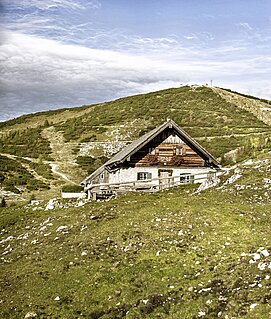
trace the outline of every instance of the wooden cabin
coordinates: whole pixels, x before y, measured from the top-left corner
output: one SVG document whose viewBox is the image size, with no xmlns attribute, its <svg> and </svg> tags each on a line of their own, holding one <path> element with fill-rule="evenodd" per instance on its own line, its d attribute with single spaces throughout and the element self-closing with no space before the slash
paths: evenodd
<svg viewBox="0 0 271 319">
<path fill-rule="evenodd" d="M 201 183 L 217 174 L 220 170 L 219 164 L 214 157 L 201 146 L 172 120 L 167 120 L 166 122 L 147 133 L 127 146 L 115 155 L 82 182 L 85 190 L 90 198 L 99 194 L 110 194 L 115 192 L 140 190 L 153 191 L 163 189 L 182 184 L 193 183 Z"/>
</svg>

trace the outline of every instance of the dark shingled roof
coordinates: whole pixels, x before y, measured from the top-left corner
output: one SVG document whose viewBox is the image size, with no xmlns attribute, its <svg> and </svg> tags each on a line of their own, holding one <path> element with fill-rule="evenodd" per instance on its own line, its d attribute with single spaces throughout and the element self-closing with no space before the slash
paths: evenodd
<svg viewBox="0 0 271 319">
<path fill-rule="evenodd" d="M 198 143 L 188 134 L 183 130 L 172 120 L 167 120 L 167 121 L 142 136 L 125 147 L 119 152 L 116 154 L 103 165 L 95 171 L 89 176 L 84 180 L 83 180 L 81 184 L 85 184 L 90 181 L 101 173 L 105 168 L 110 166 L 114 164 L 118 164 L 122 163 L 129 157 L 134 154 L 167 128 L 174 128 L 181 137 L 184 142 L 186 143 L 204 159 L 208 161 L 211 166 L 219 168 L 219 164 L 213 156 Z"/>
</svg>

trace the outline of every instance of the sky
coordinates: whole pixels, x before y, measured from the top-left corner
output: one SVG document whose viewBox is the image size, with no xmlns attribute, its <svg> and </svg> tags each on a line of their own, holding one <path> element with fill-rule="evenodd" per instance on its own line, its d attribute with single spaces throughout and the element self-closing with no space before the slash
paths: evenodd
<svg viewBox="0 0 271 319">
<path fill-rule="evenodd" d="M 0 70 L 1 74 L 0 93 L 0 122 L 24 114 L 66 107 L 85 105 L 112 100 L 121 97 L 184 85 L 212 83 L 217 86 L 264 98 L 271 99 L 271 0 L 101 0 L 0 0 Z"/>
</svg>

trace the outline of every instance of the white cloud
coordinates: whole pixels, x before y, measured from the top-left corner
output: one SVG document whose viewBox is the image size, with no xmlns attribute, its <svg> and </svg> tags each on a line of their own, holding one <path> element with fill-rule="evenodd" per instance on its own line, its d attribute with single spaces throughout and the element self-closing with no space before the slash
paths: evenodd
<svg viewBox="0 0 271 319">
<path fill-rule="evenodd" d="M 254 29 L 249 25 L 250 24 L 246 22 L 242 22 L 238 24 L 238 25 L 247 30 L 251 31 Z"/>
<path fill-rule="evenodd" d="M 185 39 L 190 40 L 198 39 L 199 38 L 195 35 L 190 35 L 188 36 L 184 36 Z"/>
<path fill-rule="evenodd" d="M 199 50 L 184 48 L 173 40 L 164 38 L 160 39 L 139 38 L 135 41 L 143 46 L 139 54 L 133 50 L 123 52 L 110 50 L 92 49 L 77 45 L 65 45 L 53 40 L 48 40 L 15 32 L 5 31 L 5 40 L 1 47 L 0 56 L 2 85 L 0 121 L 19 114 L 62 107 L 89 104 L 108 100 L 137 93 L 152 91 L 168 87 L 178 86 L 182 83 L 206 83 L 212 79 L 217 86 L 223 86 L 248 93 L 271 98 L 270 82 L 269 75 L 271 70 L 270 57 L 236 55 L 235 46 L 223 46 L 215 56 L 217 49 Z"/>
<path fill-rule="evenodd" d="M 19 8 L 23 9 L 28 8 L 36 8 L 40 10 L 48 10 L 58 8 L 66 8 L 74 10 L 83 9 L 87 7 L 92 7 L 90 8 L 96 9 L 100 8 L 101 4 L 98 0 L 87 1 L 65 0 L 19 0 L 21 1 L 15 0 L 1 0 L 3 1 L 3 5 L 12 9 L 13 8 L 19 9 Z"/>
<path fill-rule="evenodd" d="M 21 33 L 38 36 L 68 43 L 86 43 L 88 38 L 97 33 L 90 20 L 89 16 L 98 9 L 101 8 L 101 3 L 97 0 L 85 1 L 87 0 L 24 0 L 3 0 L 3 15 L 0 23 L 5 29 Z"/>
<path fill-rule="evenodd" d="M 11 32 L 7 32 L 6 37 L 7 41 L 1 46 L 0 58 L 3 79 L 1 104 L 5 111 L 12 109 L 18 113 L 36 111 L 55 107 L 79 105 L 107 100 L 129 94 L 145 91 L 152 85 L 158 88 L 165 87 L 166 83 L 171 85 L 188 80 L 184 72 L 176 72 L 174 65 L 166 64 L 144 57 L 104 50 L 91 49 L 73 45 L 63 45 L 51 40 L 47 40 L 35 37 Z"/>
</svg>

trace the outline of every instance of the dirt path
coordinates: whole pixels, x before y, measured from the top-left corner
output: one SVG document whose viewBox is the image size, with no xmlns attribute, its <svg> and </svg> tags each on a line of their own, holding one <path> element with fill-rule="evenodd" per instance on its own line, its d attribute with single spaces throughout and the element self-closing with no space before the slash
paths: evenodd
<svg viewBox="0 0 271 319">
<path fill-rule="evenodd" d="M 75 164 L 75 156 L 72 152 L 73 150 L 74 144 L 71 145 L 69 142 L 65 142 L 65 140 L 62 133 L 56 130 L 55 127 L 52 126 L 47 128 L 42 131 L 42 137 L 46 138 L 50 143 L 50 146 L 53 154 L 52 154 L 56 162 L 63 162 L 71 164 Z"/>
<path fill-rule="evenodd" d="M 16 155 L 4 153 L 0 153 L 1 156 L 4 156 L 14 160 L 19 159 L 23 159 L 27 160 L 31 162 L 38 163 L 39 160 L 36 158 L 25 157 L 21 157 Z"/>
<path fill-rule="evenodd" d="M 48 180 L 42 176 L 40 175 L 32 168 L 28 164 L 24 162 L 20 162 L 23 167 L 32 175 L 36 178 L 35 179 L 39 180 L 45 183 L 46 185 L 49 181 L 50 184 L 50 180 Z M 0 153 L 0 155 L 10 158 L 12 160 L 18 160 L 22 159 L 30 161 L 28 162 L 38 163 L 38 159 L 34 158 L 24 157 L 22 157 L 10 154 L 4 153 Z"/>
<path fill-rule="evenodd" d="M 235 137 L 239 137 L 254 136 L 263 135 L 267 133 L 265 132 L 254 132 L 250 133 L 245 133 L 247 134 L 243 133 L 237 134 L 221 135 L 213 136 L 197 137 L 194 139 L 199 140 L 206 140 L 204 139 L 212 140 L 218 138 L 231 138 L 232 136 Z"/>
<path fill-rule="evenodd" d="M 47 128 L 42 131 L 42 136 L 49 140 L 52 153 L 52 158 L 55 160 L 49 161 L 43 161 L 44 164 L 50 164 L 52 172 L 66 182 L 74 184 L 78 184 L 85 176 L 76 162 L 76 157 L 73 153 L 73 149 L 76 145 L 73 143 L 67 143 L 64 138 L 61 132 L 56 131 L 54 127 L 52 126 Z M 38 163 L 39 159 L 27 157 L 22 157 L 10 154 L 2 153 L 1 155 L 5 156 L 13 160 L 19 159 L 17 160 L 23 159 L 27 160 L 31 162 Z M 25 162 L 21 164 L 36 178 L 43 181 L 43 182 L 48 181 L 41 176 L 36 173 L 34 169 L 30 168 Z"/>
<path fill-rule="evenodd" d="M 42 137 L 46 138 L 50 142 L 50 146 L 52 151 L 51 157 L 55 160 L 48 163 L 52 166 L 51 167 L 53 172 L 54 173 L 59 176 L 64 180 L 70 183 L 77 184 L 83 179 L 85 174 L 82 172 L 80 168 L 76 162 L 76 157 L 73 150 L 78 144 L 71 142 L 66 142 L 64 138 L 62 133 L 56 130 L 52 125 L 51 127 L 45 128 L 42 132 Z"/>
<path fill-rule="evenodd" d="M 49 162 L 49 164 L 51 167 L 53 173 L 59 176 L 64 180 L 68 182 L 73 184 L 78 185 L 78 183 L 76 183 L 68 178 L 65 174 L 58 171 L 58 165 L 55 163 Z"/>
<path fill-rule="evenodd" d="M 69 178 L 68 176 L 58 170 L 58 164 L 54 162 L 50 161 L 43 161 L 44 164 L 49 164 L 53 173 L 57 175 L 67 182 L 78 185 L 77 184 L 79 183 L 76 183 L 70 179 Z M 32 174 L 35 178 L 44 182 L 45 183 L 51 182 L 45 178 L 41 176 L 33 169 L 26 163 L 22 163 L 21 161 L 21 165 L 25 168 L 26 168 L 28 172 Z M 39 160 L 35 158 L 26 157 L 22 157 L 10 154 L 4 153 L 0 153 L 0 155 L 10 158 L 12 160 L 17 160 L 24 159 L 34 163 L 38 163 Z"/>
</svg>

